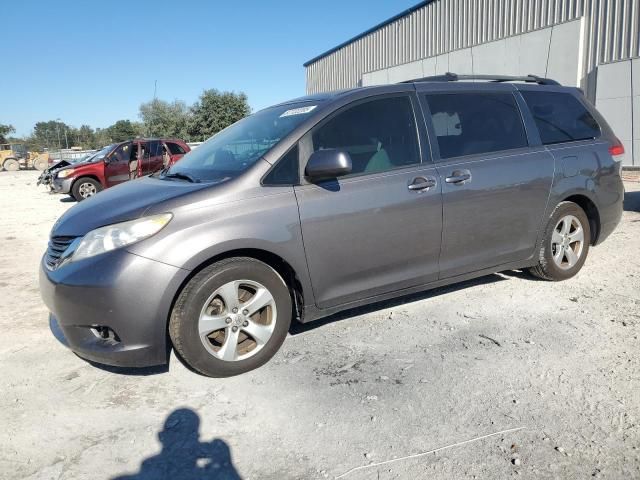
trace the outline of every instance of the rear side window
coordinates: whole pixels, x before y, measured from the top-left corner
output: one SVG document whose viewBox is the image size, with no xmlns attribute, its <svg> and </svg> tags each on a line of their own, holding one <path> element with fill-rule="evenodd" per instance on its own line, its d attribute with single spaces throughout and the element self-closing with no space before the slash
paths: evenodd
<svg viewBox="0 0 640 480">
<path fill-rule="evenodd" d="M 313 131 L 312 135 L 314 151 L 334 148 L 346 150 L 350 155 L 353 167 L 352 175 L 382 172 L 397 168 L 420 163 L 420 158 L 415 119 L 411 101 L 406 95 L 372 100 L 347 108 Z"/>
<path fill-rule="evenodd" d="M 166 142 L 166 146 L 171 154 L 174 155 L 178 155 L 185 154 L 185 150 L 179 145 L 175 143 Z"/>
<path fill-rule="evenodd" d="M 526 147 L 528 143 L 521 115 L 513 95 L 509 93 L 457 93 L 455 94 L 428 94 L 426 98 L 431 113 L 441 157 L 443 159 L 467 155 L 487 153 Z"/>
<path fill-rule="evenodd" d="M 161 143 L 158 141 L 153 140 L 149 142 L 148 146 L 149 152 L 149 156 L 153 157 L 157 156 L 162 155 L 162 150 Z"/>
<path fill-rule="evenodd" d="M 534 118 L 541 137 L 542 143 L 546 145 L 580 140 L 593 139 L 599 137 L 601 133 L 598 123 L 581 102 L 571 94 L 558 92 L 521 91 L 523 96 Z"/>
</svg>

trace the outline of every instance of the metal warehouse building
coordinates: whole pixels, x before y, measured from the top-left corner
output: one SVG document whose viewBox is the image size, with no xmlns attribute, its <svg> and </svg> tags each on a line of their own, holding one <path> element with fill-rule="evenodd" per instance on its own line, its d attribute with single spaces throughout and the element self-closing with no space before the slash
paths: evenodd
<svg viewBox="0 0 640 480">
<path fill-rule="evenodd" d="M 403 81 L 442 73 L 523 75 L 532 74 L 553 78 L 566 85 L 580 86 L 608 120 L 626 148 L 626 165 L 640 166 L 640 0 L 427 0 L 316 57 L 305 63 L 308 93 Z"/>
</svg>

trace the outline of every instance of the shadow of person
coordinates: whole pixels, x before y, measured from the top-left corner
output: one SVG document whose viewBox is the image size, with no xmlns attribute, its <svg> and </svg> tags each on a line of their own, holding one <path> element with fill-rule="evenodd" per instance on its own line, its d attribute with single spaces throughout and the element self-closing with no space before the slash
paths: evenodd
<svg viewBox="0 0 640 480">
<path fill-rule="evenodd" d="M 174 411 L 168 416 L 158 437 L 162 445 L 160 453 L 144 460 L 138 473 L 113 477 L 113 480 L 150 480 L 155 479 L 190 480 L 242 480 L 233 465 L 229 447 L 223 440 L 215 439 L 209 442 L 201 442 L 199 436 L 200 418 L 192 409 L 182 408 Z"/>
</svg>

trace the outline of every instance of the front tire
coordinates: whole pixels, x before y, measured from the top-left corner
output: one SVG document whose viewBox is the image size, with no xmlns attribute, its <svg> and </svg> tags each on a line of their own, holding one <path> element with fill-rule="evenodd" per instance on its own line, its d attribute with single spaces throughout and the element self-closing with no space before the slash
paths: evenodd
<svg viewBox="0 0 640 480">
<path fill-rule="evenodd" d="M 103 189 L 101 184 L 96 180 L 92 178 L 87 177 L 83 177 L 75 181 L 73 185 L 71 195 L 79 202 L 88 198 L 98 193 Z"/>
<path fill-rule="evenodd" d="M 13 158 L 8 158 L 3 162 L 3 166 L 4 170 L 9 171 L 17 171 L 20 169 L 20 165 L 18 160 Z"/>
<path fill-rule="evenodd" d="M 589 219 L 583 209 L 573 202 L 564 201 L 558 204 L 550 217 L 545 230 L 538 256 L 538 264 L 530 269 L 531 274 L 543 279 L 553 281 L 561 281 L 572 277 L 578 273 L 584 264 L 589 250 L 591 236 Z"/>
<path fill-rule="evenodd" d="M 223 260 L 206 267 L 189 281 L 180 294 L 174 306 L 169 323 L 169 332 L 175 351 L 191 368 L 202 374 L 213 377 L 227 377 L 237 375 L 260 367 L 274 356 L 286 337 L 293 314 L 291 297 L 288 286 L 279 274 L 267 264 L 252 258 L 238 257 Z"/>
</svg>

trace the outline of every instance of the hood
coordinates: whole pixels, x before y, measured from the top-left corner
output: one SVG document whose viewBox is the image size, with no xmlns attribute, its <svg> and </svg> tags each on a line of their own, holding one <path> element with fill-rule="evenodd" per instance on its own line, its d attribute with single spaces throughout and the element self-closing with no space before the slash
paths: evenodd
<svg viewBox="0 0 640 480">
<path fill-rule="evenodd" d="M 101 163 L 102 159 L 98 160 L 92 160 L 84 161 L 76 163 L 72 163 L 66 160 L 61 160 L 51 166 L 47 169 L 51 174 L 60 170 L 65 170 L 71 168 L 75 169 L 97 163 Z"/>
<path fill-rule="evenodd" d="M 59 160 L 48 167 L 45 171 L 50 172 L 54 171 L 52 170 L 57 170 L 70 165 L 72 164 L 66 160 Z"/>
<path fill-rule="evenodd" d="M 51 236 L 82 236 L 93 229 L 106 225 L 130 220 L 141 217 L 151 207 L 165 201 L 190 194 L 211 187 L 212 183 L 198 183 L 194 184 L 181 181 L 165 181 L 149 177 L 127 182 L 104 191 L 79 203 L 67 211 L 54 225 L 51 232 Z"/>
<path fill-rule="evenodd" d="M 75 163 L 67 162 L 69 167 L 73 168 L 77 168 L 85 166 L 103 162 L 104 158 L 100 158 L 98 159 L 94 159 L 84 160 L 80 162 Z"/>
</svg>

